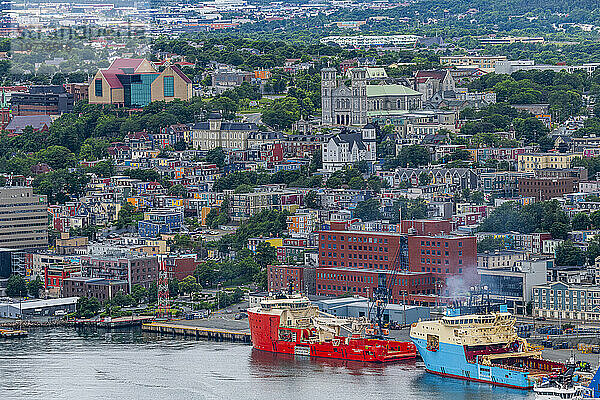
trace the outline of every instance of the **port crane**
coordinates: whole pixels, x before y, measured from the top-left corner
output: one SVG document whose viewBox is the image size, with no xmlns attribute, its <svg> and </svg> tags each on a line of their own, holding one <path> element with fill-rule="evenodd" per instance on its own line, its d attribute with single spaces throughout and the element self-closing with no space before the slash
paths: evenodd
<svg viewBox="0 0 600 400">
<path fill-rule="evenodd" d="M 408 270 L 408 241 L 407 236 L 400 236 L 398 246 L 392 264 L 392 268 L 388 270 L 391 276 L 387 278 L 383 277 L 379 279 L 378 285 L 373 292 L 373 301 L 369 307 L 369 318 L 373 323 L 373 331 L 372 335 L 375 337 L 382 337 L 387 336 L 389 332 L 384 327 L 384 315 L 391 298 L 396 279 L 395 275 L 399 272 Z M 370 316 L 374 314 L 373 320 Z"/>
</svg>

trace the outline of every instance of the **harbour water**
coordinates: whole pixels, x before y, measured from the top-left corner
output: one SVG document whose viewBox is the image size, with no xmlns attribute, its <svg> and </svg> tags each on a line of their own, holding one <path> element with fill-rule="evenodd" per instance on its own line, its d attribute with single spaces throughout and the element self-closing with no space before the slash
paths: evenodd
<svg viewBox="0 0 600 400">
<path fill-rule="evenodd" d="M 116 332 L 96 331 L 78 331 L 68 328 L 31 330 L 29 337 L 21 339 L 0 340 L 0 399 L 166 399 L 171 400 L 188 399 L 304 399 L 359 399 L 364 400 L 366 396 L 398 400 L 485 400 L 492 399 L 513 400 L 532 399 L 533 395 L 527 392 L 438 377 L 426 373 L 418 363 L 386 365 L 364 364 L 330 360 L 315 360 L 270 354 L 254 350 L 249 345 L 189 340 L 145 334 L 138 330 L 128 330 Z"/>
</svg>

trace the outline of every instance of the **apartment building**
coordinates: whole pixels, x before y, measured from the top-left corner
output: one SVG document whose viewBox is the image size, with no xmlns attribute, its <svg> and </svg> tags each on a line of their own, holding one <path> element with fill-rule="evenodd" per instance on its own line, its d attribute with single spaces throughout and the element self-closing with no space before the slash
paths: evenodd
<svg viewBox="0 0 600 400">
<path fill-rule="evenodd" d="M 477 264 L 478 268 L 493 269 L 512 268 L 525 259 L 525 251 L 503 250 L 496 250 L 491 252 L 477 253 Z"/>
<path fill-rule="evenodd" d="M 63 280 L 62 295 L 64 297 L 93 297 L 97 299 L 102 303 L 113 298 L 113 296 L 120 292 L 127 293 L 128 291 L 128 282 L 123 280 L 109 280 L 101 278 L 91 278 L 79 276 L 71 276 Z"/>
<path fill-rule="evenodd" d="M 336 268 L 316 268 L 316 294 L 322 296 L 357 295 L 372 298 L 374 291 L 381 287 L 392 287 L 390 294 L 390 302 L 396 304 L 406 304 L 433 305 L 436 301 L 434 296 L 438 291 L 437 279 L 430 273 L 400 271 L 378 270 L 340 267 Z"/>
<path fill-rule="evenodd" d="M 91 278 L 101 278 L 109 280 L 122 280 L 127 282 L 129 293 L 133 287 L 136 283 L 148 288 L 152 282 L 156 282 L 158 277 L 158 268 L 159 266 L 157 257 L 146 257 L 130 255 L 112 256 L 109 255 L 105 256 L 81 256 L 82 275 Z"/>
<path fill-rule="evenodd" d="M 249 134 L 259 131 L 257 125 L 253 123 L 231 122 L 224 122 L 219 113 L 211 113 L 207 121 L 195 123 L 191 127 L 191 131 L 192 145 L 194 149 L 206 151 L 219 147 L 224 149 L 239 150 L 247 150 L 249 147 Z"/>
<path fill-rule="evenodd" d="M 10 186 L 0 188 L 0 247 L 24 249 L 45 247 L 48 243 L 48 225 L 47 196 L 34 194 L 31 187 Z"/>
<path fill-rule="evenodd" d="M 480 56 L 458 55 L 454 56 L 444 56 L 440 57 L 440 64 L 447 65 L 457 67 L 470 67 L 479 68 L 488 72 L 493 71 L 496 61 L 503 61 L 507 60 L 507 56 Z"/>
<path fill-rule="evenodd" d="M 538 169 L 546 169 L 550 168 L 555 169 L 566 169 L 570 168 L 572 159 L 582 156 L 578 154 L 548 153 L 525 153 L 517 155 L 518 172 L 533 172 Z"/>
<path fill-rule="evenodd" d="M 319 231 L 319 265 L 323 268 L 349 267 L 375 269 L 394 269 L 395 263 L 400 263 L 399 268 L 406 269 L 408 254 L 406 235 L 384 232 L 354 231 Z"/>
<path fill-rule="evenodd" d="M 533 287 L 533 313 L 535 317 L 554 318 L 560 318 L 564 320 L 595 321 L 600 321 L 600 287 L 597 285 L 575 284 L 569 284 L 562 282 L 551 282 L 543 285 L 537 285 Z"/>
<path fill-rule="evenodd" d="M 431 272 L 439 276 L 463 275 L 475 279 L 477 262 L 477 251 L 476 238 L 473 236 L 463 236 L 438 235 L 434 236 L 408 236 L 409 262 L 409 270 L 416 272 Z"/>
<path fill-rule="evenodd" d="M 520 178 L 518 184 L 519 196 L 526 197 L 533 197 L 539 201 L 543 201 L 558 197 L 562 197 L 564 194 L 573 193 L 578 191 L 578 181 L 574 178 Z"/>
<path fill-rule="evenodd" d="M 293 212 L 303 204 L 303 194 L 298 192 L 289 190 L 290 191 L 261 191 L 249 193 L 240 193 L 231 195 L 231 219 L 235 222 L 241 222 L 247 220 L 253 215 L 257 214 L 264 210 L 269 210 L 273 209 L 280 210 L 288 210 Z"/>
<path fill-rule="evenodd" d="M 291 284 L 293 290 L 299 291 L 310 295 L 314 295 L 316 286 L 315 281 L 315 268 L 303 265 L 269 265 L 267 268 L 268 291 L 274 293 L 288 290 Z"/>
<path fill-rule="evenodd" d="M 62 85 L 50 85 L 46 86 L 31 86 L 27 93 L 13 93 L 11 97 L 11 110 L 14 116 L 52 115 L 61 115 L 64 113 L 72 112 L 74 104 L 74 96 L 66 91 Z"/>
</svg>

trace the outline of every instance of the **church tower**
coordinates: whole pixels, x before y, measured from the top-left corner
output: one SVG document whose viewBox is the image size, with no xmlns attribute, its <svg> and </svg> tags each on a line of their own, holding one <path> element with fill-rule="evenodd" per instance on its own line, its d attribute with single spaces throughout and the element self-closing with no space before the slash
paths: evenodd
<svg viewBox="0 0 600 400">
<path fill-rule="evenodd" d="M 366 68 L 353 68 L 351 71 L 352 97 L 352 125 L 362 126 L 367 123 L 367 104 L 366 85 L 367 83 Z"/>
<path fill-rule="evenodd" d="M 367 153 L 366 157 L 367 161 L 375 161 L 377 156 L 376 141 L 376 127 L 372 124 L 368 122 L 361 130 L 362 139 L 364 144 L 367 149 Z"/>
<path fill-rule="evenodd" d="M 332 125 L 334 122 L 333 95 L 333 91 L 337 86 L 337 73 L 335 68 L 325 68 L 321 70 L 321 88 L 322 110 L 322 125 Z"/>
</svg>

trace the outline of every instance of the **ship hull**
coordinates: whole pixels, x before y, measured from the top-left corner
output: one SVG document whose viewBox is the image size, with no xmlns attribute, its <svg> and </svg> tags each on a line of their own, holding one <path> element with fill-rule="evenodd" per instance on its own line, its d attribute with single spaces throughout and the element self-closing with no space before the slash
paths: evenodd
<svg viewBox="0 0 600 400">
<path fill-rule="evenodd" d="M 465 380 L 485 383 L 517 389 L 528 390 L 533 388 L 533 383 L 526 372 L 505 368 L 501 366 L 486 366 L 476 363 L 467 362 L 463 347 L 459 345 L 444 343 L 440 343 L 437 351 L 432 351 L 427 348 L 427 344 L 425 340 L 410 337 L 424 362 L 427 372 L 442 376 Z"/>
<path fill-rule="evenodd" d="M 415 359 L 417 352 L 416 347 L 410 342 L 391 341 L 379 339 L 353 338 L 340 338 L 334 341 L 310 343 L 286 340 L 279 340 L 279 316 L 265 313 L 255 312 L 249 310 L 248 315 L 251 333 L 251 338 L 254 348 L 259 350 L 277 353 L 322 358 L 326 358 L 365 362 L 374 362 L 381 363 Z M 296 337 L 302 337 L 301 330 L 298 330 Z"/>
</svg>

